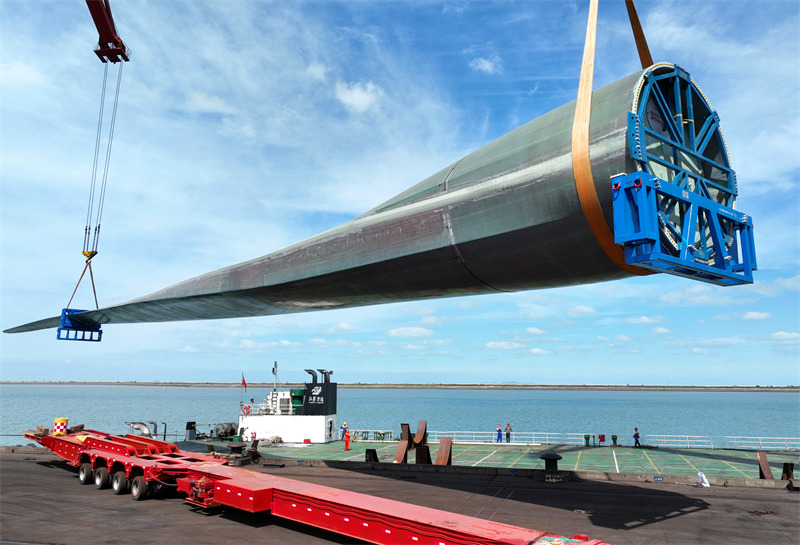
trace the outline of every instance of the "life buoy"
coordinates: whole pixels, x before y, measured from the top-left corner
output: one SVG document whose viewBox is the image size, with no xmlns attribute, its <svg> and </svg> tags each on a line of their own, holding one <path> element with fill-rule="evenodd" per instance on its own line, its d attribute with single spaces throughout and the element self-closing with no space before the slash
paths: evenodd
<svg viewBox="0 0 800 545">
<path fill-rule="evenodd" d="M 247 415 L 250 414 L 251 411 L 251 407 L 249 406 L 244 406 L 242 410 L 243 414 Z"/>
</svg>

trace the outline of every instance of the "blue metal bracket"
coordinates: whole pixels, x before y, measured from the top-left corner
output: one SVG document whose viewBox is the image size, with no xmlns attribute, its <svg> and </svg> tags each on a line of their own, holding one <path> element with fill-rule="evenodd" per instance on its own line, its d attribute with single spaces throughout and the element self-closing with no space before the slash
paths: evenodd
<svg viewBox="0 0 800 545">
<path fill-rule="evenodd" d="M 615 243 L 623 246 L 626 263 L 652 270 L 672 274 L 723 286 L 753 283 L 753 270 L 757 270 L 752 220 L 749 216 L 690 190 L 671 184 L 645 172 L 613 176 L 612 183 Z M 680 213 L 680 233 L 669 220 L 669 215 Z"/>
<path fill-rule="evenodd" d="M 57 339 L 62 340 L 81 341 L 100 342 L 102 338 L 102 333 L 100 324 L 87 324 L 82 322 L 71 316 L 73 314 L 84 312 L 84 310 L 66 308 L 62 310 L 60 325 L 57 331 Z"/>
</svg>

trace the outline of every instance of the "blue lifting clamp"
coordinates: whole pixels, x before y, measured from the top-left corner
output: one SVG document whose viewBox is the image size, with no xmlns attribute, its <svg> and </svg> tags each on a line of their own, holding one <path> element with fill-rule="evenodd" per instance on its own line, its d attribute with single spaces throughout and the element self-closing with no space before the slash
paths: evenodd
<svg viewBox="0 0 800 545">
<path fill-rule="evenodd" d="M 663 272 L 724 286 L 753 283 L 753 270 L 757 269 L 754 243 L 752 218 L 747 215 L 707 197 L 667 182 L 645 172 L 617 175 L 612 180 L 615 243 L 623 246 L 626 263 L 659 272 Z"/>
<path fill-rule="evenodd" d="M 84 312 L 84 310 L 64 308 L 61 315 L 60 325 L 57 331 L 57 339 L 62 340 L 100 342 L 102 338 L 102 333 L 100 324 L 87 324 L 71 316 L 73 314 Z"/>
</svg>

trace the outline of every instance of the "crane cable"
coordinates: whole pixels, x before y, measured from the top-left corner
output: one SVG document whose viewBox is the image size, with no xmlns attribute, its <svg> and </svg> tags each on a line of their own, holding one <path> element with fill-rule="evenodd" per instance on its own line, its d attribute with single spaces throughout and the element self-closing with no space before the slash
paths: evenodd
<svg viewBox="0 0 800 545">
<path fill-rule="evenodd" d="M 97 255 L 101 223 L 108 178 L 111 152 L 113 140 L 121 80 L 123 63 L 119 63 L 119 68 L 110 125 L 102 178 L 98 193 L 97 186 L 97 177 L 104 111 L 108 70 L 108 64 L 104 62 L 104 73 L 97 128 L 88 206 L 87 211 L 82 255 L 86 258 L 86 263 L 67 306 L 68 309 L 87 270 L 89 270 L 96 308 L 99 308 L 91 264 L 92 258 Z M 92 230 L 92 220 L 96 221 Z M 94 203 L 97 195 L 97 207 Z"/>
<path fill-rule="evenodd" d="M 590 0 L 587 29 L 572 131 L 571 149 L 574 180 L 580 204 L 590 229 L 606 255 L 620 268 L 631 274 L 642 276 L 654 273 L 641 268 L 629 265 L 625 261 L 624 252 L 614 241 L 614 236 L 604 216 L 593 178 L 589 152 L 590 144 L 590 125 L 598 4 L 598 0 Z M 645 69 L 652 64 L 652 59 L 632 0 L 625 0 L 631 25 L 642 65 Z"/>
</svg>

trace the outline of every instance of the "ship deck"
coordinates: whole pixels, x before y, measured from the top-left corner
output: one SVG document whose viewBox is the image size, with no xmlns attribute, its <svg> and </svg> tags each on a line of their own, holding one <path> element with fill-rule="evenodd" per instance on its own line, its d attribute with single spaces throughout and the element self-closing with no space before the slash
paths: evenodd
<svg viewBox="0 0 800 545">
<path fill-rule="evenodd" d="M 656 477 L 695 477 L 702 471 L 707 478 L 756 480 L 760 478 L 757 451 L 748 450 L 654 447 L 637 448 L 625 446 L 588 447 L 572 445 L 532 445 L 512 443 L 454 443 L 452 449 L 452 465 L 465 467 L 544 470 L 544 461 L 539 457 L 546 452 L 555 452 L 563 457 L 558 463 L 559 470 L 608 474 L 633 474 Z M 266 458 L 285 459 L 301 465 L 313 461 L 342 462 L 364 462 L 366 449 L 375 449 L 380 463 L 392 463 L 398 445 L 397 441 L 381 442 L 351 442 L 349 451 L 344 450 L 344 442 L 339 441 L 324 444 L 259 446 L 260 453 Z M 784 463 L 798 461 L 798 453 L 790 451 L 769 451 L 766 456 L 775 479 L 780 479 Z M 431 458 L 435 460 L 438 443 L 430 443 Z M 408 462 L 413 464 L 415 457 L 414 450 L 408 453 Z"/>
</svg>

